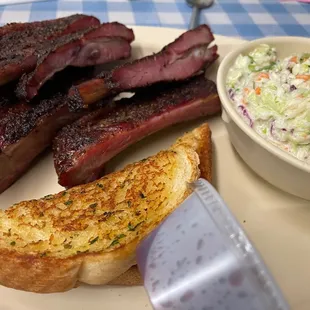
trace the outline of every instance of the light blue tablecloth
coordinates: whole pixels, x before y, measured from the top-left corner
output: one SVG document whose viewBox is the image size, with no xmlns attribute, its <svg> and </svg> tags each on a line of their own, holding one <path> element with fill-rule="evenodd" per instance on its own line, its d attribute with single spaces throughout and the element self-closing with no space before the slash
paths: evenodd
<svg viewBox="0 0 310 310">
<path fill-rule="evenodd" d="M 79 12 L 79 13 L 92 14 L 98 17 L 103 21 L 118 21 L 130 25 L 157 26 L 184 28 L 188 27 L 191 12 L 191 8 L 182 0 L 84 0 L 61 0 L 55 1 L 51 0 L 40 2 L 0 6 L 0 23 L 2 24 L 14 21 L 23 21 L 23 22 L 60 17 Z M 295 1 L 259 0 L 217 0 L 212 7 L 203 11 L 200 23 L 209 23 L 214 33 L 229 36 L 235 36 L 250 39 L 271 35 L 279 35 L 310 36 L 310 4 L 300 3 Z"/>
</svg>

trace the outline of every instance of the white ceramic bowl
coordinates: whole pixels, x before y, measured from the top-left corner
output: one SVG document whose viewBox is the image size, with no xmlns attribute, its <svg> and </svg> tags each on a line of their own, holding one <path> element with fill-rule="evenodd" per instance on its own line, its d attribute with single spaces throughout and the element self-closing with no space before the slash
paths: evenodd
<svg viewBox="0 0 310 310">
<path fill-rule="evenodd" d="M 217 76 L 217 86 L 223 109 L 222 118 L 225 123 L 232 144 L 241 157 L 257 174 L 270 183 L 286 192 L 308 200 L 310 200 L 310 165 L 305 163 L 275 146 L 261 137 L 251 128 L 247 125 L 235 109 L 227 93 L 225 83 L 228 70 L 233 64 L 238 55 L 247 53 L 258 45 L 264 43 L 276 47 L 279 58 L 284 58 L 294 53 L 309 52 L 310 48 L 310 39 L 298 37 L 268 37 L 256 40 L 240 45 L 224 58 L 220 65 Z"/>
</svg>

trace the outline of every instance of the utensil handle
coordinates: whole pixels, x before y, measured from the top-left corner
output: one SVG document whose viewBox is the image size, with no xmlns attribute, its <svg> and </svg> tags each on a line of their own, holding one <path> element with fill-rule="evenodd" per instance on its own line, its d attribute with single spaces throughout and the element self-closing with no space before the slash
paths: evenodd
<svg viewBox="0 0 310 310">
<path fill-rule="evenodd" d="M 193 9 L 190 22 L 189 27 L 189 29 L 192 29 L 196 27 L 198 23 L 200 9 L 196 6 L 194 6 Z"/>
</svg>

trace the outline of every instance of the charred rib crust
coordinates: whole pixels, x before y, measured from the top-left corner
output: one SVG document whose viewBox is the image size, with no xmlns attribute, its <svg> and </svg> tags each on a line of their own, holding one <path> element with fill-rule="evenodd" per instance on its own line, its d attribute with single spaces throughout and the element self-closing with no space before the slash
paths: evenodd
<svg viewBox="0 0 310 310">
<path fill-rule="evenodd" d="M 119 88 L 118 81 L 113 77 L 116 72 L 120 69 L 124 67 L 128 67 L 128 66 L 137 64 L 143 62 L 152 61 L 156 61 L 156 58 L 166 54 L 166 47 L 158 53 L 156 54 L 147 56 L 140 59 L 134 60 L 121 65 L 117 66 L 112 70 L 114 71 L 108 71 L 110 72 L 104 71 L 99 73 L 96 78 L 103 79 L 105 80 L 106 85 L 108 85 L 108 88 L 119 91 L 124 91 L 124 89 Z M 206 49 L 210 45 L 208 44 L 201 44 L 193 47 L 188 50 L 184 53 L 181 55 L 183 56 L 176 60 L 177 61 L 185 58 L 196 50 L 201 49 Z M 210 59 L 210 63 L 212 63 L 217 59 L 219 55 L 217 53 L 217 45 L 213 45 L 214 51 L 212 51 L 212 59 Z M 209 62 L 205 65 L 208 66 Z M 146 87 L 149 85 L 143 85 Z M 174 80 L 177 80 L 177 76 L 176 79 Z"/>
<path fill-rule="evenodd" d="M 214 38 L 210 28 L 206 25 L 201 25 L 195 29 L 188 31 L 183 34 L 173 42 L 163 48 L 160 52 L 122 65 L 115 68 L 110 73 L 104 72 L 98 75 L 96 79 L 87 82 L 77 87 L 83 102 L 83 106 L 87 106 L 108 95 L 147 86 L 164 81 L 168 82 L 186 79 L 194 75 L 203 70 L 218 58 L 216 45 L 208 48 Z M 181 67 L 186 70 L 180 69 Z"/>
<path fill-rule="evenodd" d="M 23 23 L 19 23 L 13 22 L 14 23 L 9 23 L 1 27 L 0 28 L 0 35 L 1 37 L 9 33 L 10 33 L 27 30 L 35 28 L 44 28 L 48 29 L 52 27 L 61 28 L 59 27 L 67 28 L 66 27 L 66 25 L 63 27 L 62 23 L 63 24 L 67 24 L 68 25 L 72 22 L 73 22 L 82 17 L 87 17 L 89 16 L 79 14 L 75 14 L 70 16 L 56 19 L 39 21 Z M 98 21 L 97 22 L 99 23 L 98 19 L 94 17 L 92 17 L 94 22 Z"/>
<path fill-rule="evenodd" d="M 72 68 L 68 69 L 64 72 L 58 74 L 55 82 L 51 82 L 46 85 L 46 89 L 44 89 L 44 96 L 38 97 L 30 103 L 20 102 L 11 103 L 3 108 L 0 110 L 0 153 L 4 148 L 17 142 L 22 138 L 28 135 L 35 127 L 39 122 L 43 122 L 48 116 L 56 112 L 56 110 L 67 105 L 67 91 L 69 87 L 87 78 L 93 77 L 94 70 L 91 67 L 82 69 Z M 11 97 L 4 97 L 3 102 L 7 101 Z M 6 108 L 5 112 L 1 113 L 4 108 Z M 71 98 L 72 102 L 75 98 Z"/>
<path fill-rule="evenodd" d="M 0 122 L 0 126 L 1 138 L 4 140 L 2 145 L 0 147 L 3 148 L 16 142 L 23 137 L 25 137 L 35 126 L 38 121 L 42 116 L 47 116 L 60 106 L 62 101 L 65 105 L 65 98 L 63 94 L 57 93 L 51 98 L 40 101 L 40 103 L 30 107 L 26 104 L 20 104 L 15 107 L 11 109 L 1 117 Z"/>
<path fill-rule="evenodd" d="M 8 33 L 0 38 L 0 63 L 1 67 L 11 63 L 19 61 L 25 54 L 25 50 L 37 47 L 41 43 L 47 40 L 53 39 L 60 35 L 67 35 L 66 31 L 71 24 L 75 22 L 80 18 L 85 18 L 85 23 L 87 19 L 91 26 L 99 25 L 100 24 L 99 20 L 95 18 L 90 16 L 76 14 L 65 18 L 63 18 L 55 21 L 42 27 L 35 27 L 28 29 L 27 28 L 23 31 L 13 32 Z M 81 30 L 80 28 L 73 31 L 75 32 Z"/>
<path fill-rule="evenodd" d="M 35 27 L 27 26 L 23 29 L 22 27 L 18 26 L 22 30 L 9 32 L 9 31 L 0 38 L 0 84 L 3 85 L 10 81 L 19 78 L 24 73 L 32 71 L 35 67 L 37 59 L 44 50 L 44 46 L 49 46 L 51 40 L 77 32 L 88 27 L 95 27 L 100 25 L 100 21 L 95 17 L 84 15 L 73 15 L 68 17 L 40 24 Z"/>
<path fill-rule="evenodd" d="M 112 111 L 108 113 L 103 109 L 95 111 L 83 117 L 74 123 L 62 129 L 59 134 L 55 137 L 53 145 L 54 155 L 54 162 L 58 175 L 65 173 L 78 161 L 78 158 L 86 152 L 88 147 L 95 145 L 122 132 L 132 129 L 147 121 L 151 118 L 157 115 L 161 115 L 173 109 L 178 106 L 203 98 L 210 97 L 217 97 L 217 90 L 214 82 L 205 79 L 203 75 L 201 75 L 180 83 L 158 84 L 148 88 L 140 90 L 133 98 L 123 99 L 115 103 L 116 107 Z"/>
<path fill-rule="evenodd" d="M 54 137 L 59 129 L 75 120 L 88 112 L 88 110 L 72 113 L 68 110 L 66 102 L 68 88 L 75 82 L 81 81 L 81 78 L 86 76 L 93 77 L 93 68 L 78 69 L 69 67 L 66 71 L 58 74 L 55 79 L 56 83 L 48 82 L 43 92 L 44 98 L 37 97 L 31 104 L 23 103 L 17 103 L 1 108 L 0 113 L 0 169 L 1 173 L 0 184 L 0 194 L 18 179 L 27 169 L 36 157 L 50 145 Z"/>
<path fill-rule="evenodd" d="M 44 42 L 34 53 L 37 57 L 37 62 L 36 67 L 40 66 L 44 61 L 49 54 L 54 52 L 60 47 L 70 42 L 81 39 L 85 34 L 95 29 L 95 27 L 91 27 L 81 31 L 58 38 L 48 42 Z M 20 80 L 16 88 L 16 93 L 17 97 L 22 99 L 27 97 L 27 88 L 26 88 L 28 81 L 32 78 L 36 71 L 35 70 L 29 74 L 24 74 Z M 79 46 L 77 46 L 77 49 L 73 52 L 78 53 L 79 50 Z"/>
<path fill-rule="evenodd" d="M 80 93 L 77 88 L 76 86 L 72 86 L 70 90 L 70 96 L 68 96 L 67 101 L 68 107 L 71 112 L 79 110 L 82 107 L 84 107 L 83 100 L 81 97 Z"/>
<path fill-rule="evenodd" d="M 16 92 L 18 98 L 30 100 L 35 95 L 31 89 L 32 88 L 38 91 L 48 78 L 54 74 L 53 70 L 57 71 L 64 68 L 50 65 L 52 64 L 51 57 L 55 57 L 55 54 L 64 59 L 69 56 L 68 52 L 70 51 L 71 57 L 76 57 L 84 46 L 87 41 L 91 42 L 99 39 L 103 40 L 105 38 L 106 42 L 117 41 L 130 49 L 130 44 L 134 39 L 133 31 L 120 23 L 115 22 L 113 23 L 107 23 L 103 24 L 99 27 L 88 27 L 73 34 L 69 34 L 52 40 L 44 42 L 39 46 L 37 48 L 34 54 L 36 55 L 37 59 L 36 69 L 30 73 L 23 75 L 17 87 Z M 124 49 L 123 54 L 123 58 L 128 57 L 128 55 Z M 67 67 L 70 63 L 70 62 L 62 66 Z M 44 72 L 42 75 L 42 67 Z M 61 55 L 63 53 L 66 55 Z"/>
<path fill-rule="evenodd" d="M 109 72 L 104 71 L 99 74 L 98 74 L 97 78 L 101 78 L 107 80 L 111 80 L 112 78 L 112 74 L 120 68 L 134 64 L 146 61 L 150 59 L 152 60 L 161 55 L 164 54 L 176 45 L 178 45 L 181 40 L 186 38 L 193 33 L 195 33 L 199 31 L 204 31 L 210 37 L 204 38 L 203 43 L 198 43 L 186 49 L 187 53 L 185 53 L 186 55 L 195 49 L 195 47 L 199 47 L 207 45 L 214 40 L 214 37 L 211 31 L 209 26 L 204 24 L 205 25 L 201 25 L 195 29 L 191 30 L 188 31 L 176 39 L 171 43 L 167 45 L 160 51 L 154 55 L 150 55 L 142 58 L 143 59 L 137 59 L 119 66 L 114 69 L 113 72 Z M 110 82 L 110 88 L 114 88 L 118 86 L 117 85 L 111 81 Z M 207 41 L 209 43 L 204 43 Z"/>
</svg>

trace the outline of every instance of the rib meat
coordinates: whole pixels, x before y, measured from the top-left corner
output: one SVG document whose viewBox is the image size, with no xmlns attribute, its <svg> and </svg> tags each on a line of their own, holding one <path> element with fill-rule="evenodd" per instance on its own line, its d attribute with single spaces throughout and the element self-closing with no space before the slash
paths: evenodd
<svg viewBox="0 0 310 310">
<path fill-rule="evenodd" d="M 157 85 L 140 91 L 129 99 L 123 99 L 116 103 L 116 107 L 108 113 L 100 109 L 85 116 L 74 123 L 62 129 L 55 139 L 53 144 L 55 168 L 59 178 L 59 184 L 68 188 L 80 184 L 86 183 L 98 179 L 107 161 L 130 145 L 153 133 L 171 125 L 203 116 L 211 115 L 220 111 L 220 102 L 217 94 L 216 85 L 211 81 L 206 79 L 201 75 L 184 82 Z"/>
<path fill-rule="evenodd" d="M 158 82 L 183 80 L 199 73 L 217 59 L 217 45 L 207 48 L 214 38 L 212 33 L 207 25 L 202 25 L 183 34 L 173 42 L 165 47 L 158 53 L 123 65 L 116 68 L 110 72 L 104 72 L 96 78 L 81 84 L 75 87 L 70 90 L 70 95 L 80 102 L 80 106 L 86 106 L 104 97 L 112 94 L 147 86 Z"/>
<path fill-rule="evenodd" d="M 91 16 L 77 14 L 67 17 L 49 21 L 21 24 L 23 23 L 10 24 L 0 28 L 0 85 L 3 85 L 13 80 L 17 79 L 24 73 L 28 73 L 35 69 L 37 62 L 37 51 L 41 49 L 48 43 L 56 41 L 54 39 L 84 30 L 87 28 L 97 27 L 100 25 L 100 21 L 96 18 Z"/>
<path fill-rule="evenodd" d="M 40 21 L 31 22 L 27 23 L 10 23 L 0 27 L 0 37 L 1 37 L 9 33 L 12 33 L 20 31 L 31 30 L 35 30 L 35 34 L 40 34 L 45 37 L 53 37 L 55 33 L 61 32 L 65 34 L 79 30 L 85 28 L 85 25 L 89 26 L 93 26 L 100 25 L 100 22 L 96 17 L 79 14 L 75 14 L 70 16 L 56 19 Z"/>
<path fill-rule="evenodd" d="M 72 84 L 72 75 L 76 80 L 80 80 L 82 76 L 91 76 L 92 72 L 91 68 L 85 69 L 74 69 L 72 68 L 57 78 L 58 83 L 52 86 L 50 81 L 45 87 L 45 91 L 46 95 L 43 99 L 38 97 L 30 104 L 21 102 L 4 106 L 0 110 L 0 141 L 0 193 L 9 187 L 13 182 L 17 180 L 20 176 L 30 165 L 35 158 L 47 147 L 51 144 L 53 138 L 58 130 L 76 119 L 88 111 L 72 112 L 68 110 L 66 92 Z"/>
<path fill-rule="evenodd" d="M 47 43 L 38 50 L 38 64 L 35 70 L 29 74 L 23 76 L 17 88 L 17 97 L 29 100 L 36 96 L 41 86 L 57 72 L 62 70 L 69 65 L 79 67 L 90 66 L 107 63 L 116 60 L 128 58 L 131 53 L 131 48 L 130 44 L 134 39 L 133 31 L 121 24 L 116 22 L 103 24 L 97 28 L 88 28 L 73 35 L 72 34 L 59 38 Z"/>
</svg>

